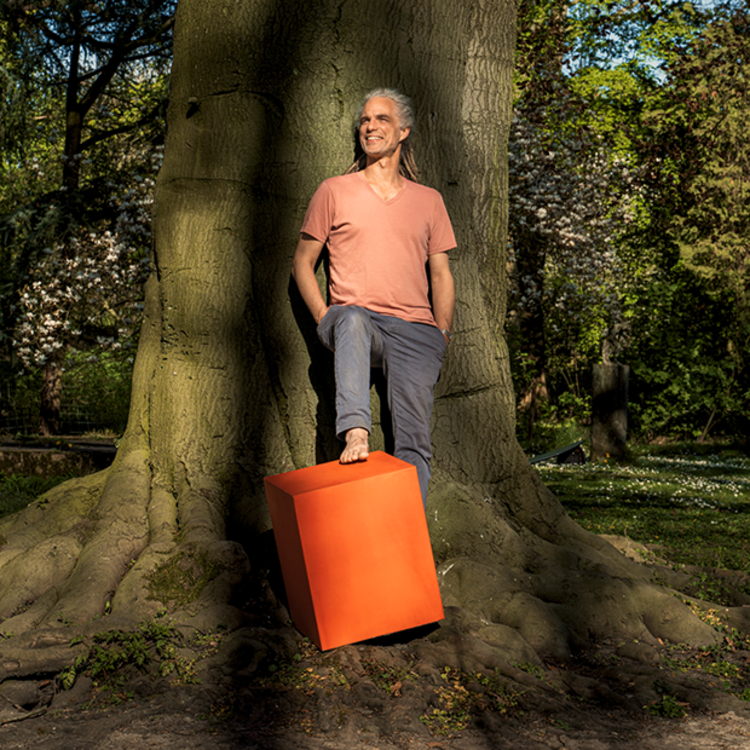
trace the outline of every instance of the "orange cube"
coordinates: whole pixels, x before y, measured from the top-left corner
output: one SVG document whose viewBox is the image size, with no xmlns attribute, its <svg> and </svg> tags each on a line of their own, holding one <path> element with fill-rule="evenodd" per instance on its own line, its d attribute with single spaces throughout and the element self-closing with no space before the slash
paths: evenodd
<svg viewBox="0 0 750 750">
<path fill-rule="evenodd" d="M 335 461 L 265 478 L 265 487 L 292 620 L 297 628 L 323 650 L 432 623 L 444 617 L 416 468 L 381 451 L 374 451 L 366 461 L 345 465 Z"/>
</svg>

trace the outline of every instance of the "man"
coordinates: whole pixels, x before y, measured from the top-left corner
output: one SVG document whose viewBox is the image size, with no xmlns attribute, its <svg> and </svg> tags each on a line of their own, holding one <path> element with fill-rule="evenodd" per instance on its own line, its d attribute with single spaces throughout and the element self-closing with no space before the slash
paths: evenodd
<svg viewBox="0 0 750 750">
<path fill-rule="evenodd" d="M 417 183 L 409 136 L 414 124 L 409 99 L 393 89 L 376 89 L 366 96 L 357 121 L 358 142 L 363 153 L 344 175 L 323 181 L 313 197 L 303 223 L 292 272 L 304 300 L 318 325 L 318 336 L 335 354 L 337 436 L 346 442 L 340 460 L 349 463 L 368 459 L 371 422 L 369 405 L 370 367 L 382 367 L 386 376 L 388 403 L 393 422 L 395 456 L 416 466 L 424 503 L 430 476 L 431 443 L 430 429 L 433 395 L 453 321 L 455 293 L 447 252 L 455 248 L 455 238 L 440 193 Z M 324 245 L 328 244 L 330 305 L 324 300 L 315 277 L 315 267 Z"/>
</svg>

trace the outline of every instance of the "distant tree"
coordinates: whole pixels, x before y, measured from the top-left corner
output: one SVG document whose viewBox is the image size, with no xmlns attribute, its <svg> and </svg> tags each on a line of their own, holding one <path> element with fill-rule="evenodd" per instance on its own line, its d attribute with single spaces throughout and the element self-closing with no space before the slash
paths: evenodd
<svg viewBox="0 0 750 750">
<path fill-rule="evenodd" d="M 528 439 L 533 435 L 534 424 L 549 393 L 549 359 L 554 351 L 561 359 L 575 360 L 582 349 L 590 356 L 616 356 L 623 344 L 622 270 L 615 247 L 615 236 L 630 215 L 633 190 L 626 158 L 606 139 L 607 127 L 602 118 L 591 115 L 586 98 L 578 92 L 567 68 L 573 44 L 569 4 L 558 0 L 525 3 L 521 5 L 519 40 L 516 55 L 516 107 L 509 145 L 511 289 L 509 319 L 516 363 L 516 384 L 520 386 L 519 407 L 527 415 Z"/>
<path fill-rule="evenodd" d="M 6 67 L 6 96 L 2 134 L 10 148 L 2 166 L 6 176 L 25 186 L 25 190 L 8 191 L 3 197 L 2 241 L 7 265 L 5 291 L 11 300 L 2 310 L 5 347 L 16 327 L 19 348 L 29 347 L 31 325 L 40 344 L 33 359 L 44 367 L 40 429 L 44 435 L 58 430 L 63 367 L 66 348 L 77 343 L 73 331 L 84 329 L 63 323 L 75 295 L 69 295 L 67 304 L 58 306 L 51 300 L 59 300 L 62 269 L 82 268 L 99 253 L 100 240 L 90 241 L 92 232 L 114 231 L 117 220 L 112 211 L 113 199 L 123 190 L 122 181 L 132 189 L 132 166 L 149 178 L 150 150 L 163 136 L 163 119 L 166 97 L 165 79 L 169 60 L 175 0 L 110 0 L 98 3 L 73 0 L 61 3 L 9 2 L 3 6 L 0 17 L 8 33 L 3 53 L 12 64 Z M 103 320 L 100 314 L 96 325 L 112 329 L 113 320 Z M 15 305 L 21 292 L 31 299 L 31 304 Z M 116 139 L 119 156 L 115 156 L 111 145 Z M 39 314 L 34 322 L 27 319 L 30 313 Z M 91 318 L 80 311 L 75 318 Z M 17 321 L 22 309 L 25 321 Z M 34 174 L 42 178 L 34 185 Z"/>
<path fill-rule="evenodd" d="M 703 438 L 717 421 L 725 417 L 741 418 L 750 408 L 750 377 L 747 354 L 750 343 L 750 192 L 750 149 L 747 144 L 746 125 L 750 112 L 750 14 L 745 6 L 734 3 L 716 4 L 702 30 L 684 43 L 675 44 L 665 71 L 664 85 L 647 100 L 637 147 L 643 164 L 649 215 L 649 232 L 656 240 L 651 254 L 661 271 L 658 277 L 663 292 L 660 306 L 675 313 L 668 287 L 676 288 L 693 299 L 680 323 L 673 319 L 672 327 L 695 331 L 689 337 L 689 350 L 681 358 L 673 346 L 672 362 L 658 366 L 652 356 L 650 370 L 659 379 L 658 373 L 670 373 L 668 382 L 682 393 L 696 436 Z M 697 310 L 710 325 L 698 335 L 694 318 Z M 670 422 L 666 413 L 661 423 Z M 695 422 L 703 419 L 702 430 Z"/>
<path fill-rule="evenodd" d="M 510 141 L 510 242 L 512 265 L 509 323 L 519 404 L 531 428 L 549 394 L 556 405 L 564 389 L 576 391 L 565 403 L 581 403 L 579 376 L 595 359 L 613 357 L 630 341 L 636 397 L 632 411 L 646 432 L 666 427 L 699 436 L 721 416 L 747 411 L 745 351 L 748 343 L 744 187 L 746 183 L 742 121 L 746 118 L 744 5 L 733 1 L 711 5 L 660 0 L 635 4 L 610 0 L 528 0 L 520 5 L 515 114 Z"/>
</svg>

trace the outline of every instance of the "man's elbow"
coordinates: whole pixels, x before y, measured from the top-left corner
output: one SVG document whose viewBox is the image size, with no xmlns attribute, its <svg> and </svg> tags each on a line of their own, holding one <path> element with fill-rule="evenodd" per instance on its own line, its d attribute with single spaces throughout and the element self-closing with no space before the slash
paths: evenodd
<svg viewBox="0 0 750 750">
<path fill-rule="evenodd" d="M 445 269 L 437 274 L 433 274 L 432 279 L 433 286 L 438 286 L 442 288 L 451 288 L 454 286 L 454 282 L 452 274 L 449 269 Z"/>
<path fill-rule="evenodd" d="M 294 280 L 299 283 L 301 277 L 304 271 L 305 260 L 296 254 L 292 262 L 291 270 L 291 274 Z"/>
</svg>

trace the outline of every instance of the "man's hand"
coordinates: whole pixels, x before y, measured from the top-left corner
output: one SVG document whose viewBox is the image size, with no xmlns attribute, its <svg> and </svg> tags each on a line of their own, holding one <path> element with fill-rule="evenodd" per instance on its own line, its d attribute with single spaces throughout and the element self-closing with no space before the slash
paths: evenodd
<svg viewBox="0 0 750 750">
<path fill-rule="evenodd" d="M 321 321 L 329 308 L 324 299 L 319 287 L 315 273 L 315 267 L 323 248 L 324 243 L 306 234 L 302 234 L 296 249 L 292 267 L 292 275 L 296 282 L 301 295 L 317 324 Z"/>
</svg>

